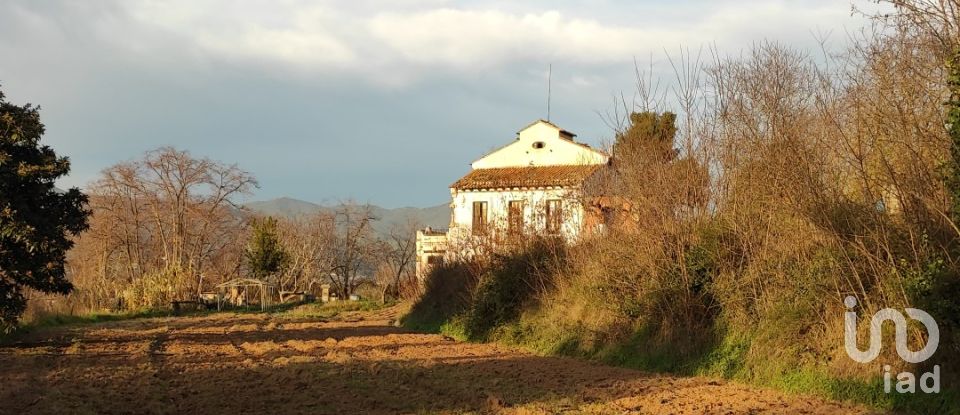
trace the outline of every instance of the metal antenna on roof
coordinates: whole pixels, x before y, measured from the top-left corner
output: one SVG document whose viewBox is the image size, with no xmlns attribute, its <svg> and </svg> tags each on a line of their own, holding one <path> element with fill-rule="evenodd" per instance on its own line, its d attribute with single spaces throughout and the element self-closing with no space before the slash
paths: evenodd
<svg viewBox="0 0 960 415">
<path fill-rule="evenodd" d="M 547 107 L 547 112 L 546 121 L 550 121 L 551 88 L 552 72 L 552 62 L 548 67 L 548 84 Z"/>
</svg>

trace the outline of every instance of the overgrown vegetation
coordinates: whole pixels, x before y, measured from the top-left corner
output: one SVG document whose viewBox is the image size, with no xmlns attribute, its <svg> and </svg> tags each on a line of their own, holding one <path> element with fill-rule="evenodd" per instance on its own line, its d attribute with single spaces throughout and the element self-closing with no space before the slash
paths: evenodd
<svg viewBox="0 0 960 415">
<path fill-rule="evenodd" d="M 347 312 L 356 312 L 373 311 L 394 305 L 394 303 L 386 303 L 371 301 L 336 301 L 338 302 L 320 303 L 309 303 L 295 306 L 283 311 L 278 314 L 285 317 L 331 318 Z"/>
<path fill-rule="evenodd" d="M 177 301 L 196 301 L 204 295 L 207 299 L 219 292 L 217 285 L 230 279 L 242 277 L 265 280 L 277 288 L 273 293 L 304 293 L 320 298 L 324 284 L 330 284 L 330 293 L 344 300 L 355 294 L 385 302 L 415 293 L 413 239 L 418 225 L 414 220 L 393 227 L 387 235 L 376 235 L 371 224 L 377 220 L 370 206 L 346 203 L 336 208 L 290 218 L 261 217 L 238 206 L 236 198 L 258 185 L 253 177 L 235 165 L 227 165 L 172 148 L 162 148 L 146 153 L 143 158 L 107 168 L 90 187 L 91 228 L 75 238 L 76 246 L 67 253 L 65 266 L 75 290 L 67 296 L 28 291 L 27 320 L 58 314 L 73 315 L 108 312 L 120 313 L 142 309 L 168 309 Z M 228 291 L 227 302 L 235 302 L 244 292 Z"/>
<path fill-rule="evenodd" d="M 825 276 L 821 273 L 777 290 L 781 300 L 765 298 L 766 305 L 748 304 L 754 316 L 746 316 L 735 302 L 743 299 L 710 282 L 698 288 L 676 284 L 655 288 L 654 277 L 627 293 L 614 279 L 625 276 L 616 267 L 630 248 L 623 240 L 594 240 L 565 250 L 543 249 L 543 243 L 532 243 L 512 254 L 500 253 L 484 264 L 455 262 L 440 265 L 429 276 L 425 295 L 402 321 L 410 329 L 438 332 L 468 341 L 496 341 L 518 346 L 546 355 L 568 355 L 649 371 L 720 377 L 800 393 L 867 404 L 876 407 L 922 413 L 946 413 L 957 408 L 958 396 L 949 376 L 943 379 L 945 390 L 935 395 L 920 394 L 910 395 L 884 393 L 878 365 L 858 366 L 843 355 L 841 309 L 815 294 L 830 283 L 816 280 Z M 934 362 L 945 368 L 955 367 L 957 360 L 949 351 L 954 345 L 943 342 Z M 700 254 L 691 254 L 687 271 L 711 272 Z M 703 290 L 703 294 L 689 300 L 681 300 L 684 290 Z M 888 353 L 883 361 L 903 367 L 894 353 Z M 706 249 L 698 244 L 690 249 L 691 253 Z M 944 329 L 942 314 L 932 311 Z M 597 256 L 597 249 L 616 248 Z M 678 270 L 672 270 L 667 278 L 676 278 Z M 596 271 L 613 266 L 607 274 Z"/>
<path fill-rule="evenodd" d="M 403 319 L 403 325 L 416 330 L 434 332 L 440 331 L 443 325 L 452 323 L 455 318 L 462 315 L 472 302 L 472 295 L 475 290 L 479 277 L 478 273 L 482 266 L 479 262 L 446 262 L 438 264 L 432 268 L 429 276 L 425 282 L 424 293 L 414 304 L 411 311 Z"/>
<path fill-rule="evenodd" d="M 77 289 L 68 297 L 35 297 L 28 312 L 37 315 L 57 313 L 80 314 L 105 310 L 123 311 L 171 306 L 169 302 L 193 300 L 202 292 L 211 290 L 213 285 L 236 276 L 242 267 L 247 230 L 246 221 L 236 210 L 236 198 L 251 191 L 258 184 L 254 178 L 239 167 L 192 155 L 185 151 L 165 147 L 148 152 L 140 159 L 117 164 L 104 170 L 98 180 L 86 187 L 90 195 L 91 221 L 89 230 L 80 235 L 67 257 L 67 269 Z"/>
<path fill-rule="evenodd" d="M 722 377 L 797 392 L 922 413 L 960 411 L 957 384 L 960 365 L 960 281 L 957 173 L 957 103 L 955 57 L 957 25 L 953 8 L 937 9 L 943 2 L 897 1 L 898 14 L 877 18 L 882 30 L 859 37 L 849 50 L 817 57 L 774 43 L 760 43 L 742 57 L 713 56 L 708 65 L 689 53 L 673 63 L 679 84 L 662 91 L 639 71 L 637 97 L 608 115 L 615 132 L 613 172 L 584 193 L 583 204 L 590 206 L 594 197 L 617 198 L 625 207 L 604 233 L 585 237 L 565 249 L 540 250 L 537 242 L 490 248 L 492 255 L 439 266 L 428 279 L 426 293 L 405 321 L 410 327 L 437 330 L 469 340 L 507 342 L 548 354 L 574 355 L 647 370 Z M 918 366 L 905 363 L 894 351 L 890 326 L 882 355 L 870 364 L 856 363 L 844 353 L 844 297 L 856 296 L 863 338 L 870 315 L 882 308 L 921 308 L 936 318 L 941 334 L 938 353 Z M 942 393 L 884 394 L 881 369 L 888 363 L 895 374 L 906 369 L 918 374 L 940 364 Z M 910 327 L 909 348 L 917 351 L 928 341 L 925 329 Z M 676 97 L 668 109 L 663 97 Z"/>
<path fill-rule="evenodd" d="M 165 317 L 174 315 L 173 310 L 146 309 L 141 310 L 118 312 L 103 312 L 72 315 L 57 314 L 40 317 L 18 328 L 18 330 L 29 331 L 37 328 L 61 326 L 66 325 L 87 324 L 143 318 Z"/>
</svg>

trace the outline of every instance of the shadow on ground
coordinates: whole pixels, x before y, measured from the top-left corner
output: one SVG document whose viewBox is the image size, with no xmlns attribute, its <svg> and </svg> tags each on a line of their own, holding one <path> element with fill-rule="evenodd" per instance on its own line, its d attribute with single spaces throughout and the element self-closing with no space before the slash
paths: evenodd
<svg viewBox="0 0 960 415">
<path fill-rule="evenodd" d="M 733 413 L 756 412 L 787 413 L 858 413 L 858 408 L 781 394 L 703 378 L 678 378 L 598 365 L 568 358 L 538 357 L 497 345 L 460 343 L 438 335 L 412 333 L 390 325 L 390 316 L 378 315 L 379 320 L 322 321 L 288 320 L 268 315 L 217 314 L 202 316 L 127 321 L 43 330 L 0 348 L 0 413 L 415 413 L 512 412 L 554 413 L 572 410 L 599 413 Z"/>
</svg>

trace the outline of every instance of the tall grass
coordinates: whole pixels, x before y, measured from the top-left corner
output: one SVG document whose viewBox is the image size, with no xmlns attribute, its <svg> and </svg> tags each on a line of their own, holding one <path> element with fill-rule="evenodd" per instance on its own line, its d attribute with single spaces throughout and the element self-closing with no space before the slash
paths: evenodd
<svg viewBox="0 0 960 415">
<path fill-rule="evenodd" d="M 360 312 L 373 311 L 392 306 L 396 303 L 389 302 L 383 303 L 372 301 L 334 301 L 336 302 L 318 303 L 292 304 L 282 310 L 276 311 L 279 315 L 285 317 L 308 318 L 331 318 L 346 312 Z"/>
<path fill-rule="evenodd" d="M 175 313 L 171 310 L 155 309 L 142 309 L 138 310 L 118 312 L 106 311 L 75 314 L 52 313 L 33 316 L 30 320 L 24 321 L 8 332 L 0 332 L 0 342 L 16 339 L 18 335 L 45 328 L 73 325 L 83 325 L 128 320 L 132 319 L 166 317 L 177 315 L 184 315 L 184 313 Z M 193 312 L 187 314 L 195 314 L 200 312 Z"/>
<path fill-rule="evenodd" d="M 542 241 L 493 255 L 492 259 L 467 263 L 454 262 L 438 266 L 427 278 L 425 294 L 402 320 L 408 328 L 442 333 L 469 341 L 493 341 L 519 346 L 543 355 L 567 355 L 648 371 L 723 378 L 785 391 L 859 403 L 877 408 L 919 413 L 956 413 L 960 407 L 956 387 L 945 377 L 942 382 L 945 389 L 939 394 L 884 394 L 879 363 L 859 366 L 843 354 L 842 307 L 818 296 L 823 290 L 823 258 L 789 273 L 811 274 L 752 304 L 740 304 L 741 293 L 733 293 L 720 276 L 724 245 L 715 241 L 723 236 L 711 225 L 695 243 L 689 245 L 685 261 L 673 267 L 657 266 L 667 277 L 683 280 L 676 275 L 684 271 L 700 276 L 685 280 L 690 285 L 666 284 L 657 290 L 631 279 L 634 289 L 628 290 L 624 280 L 638 258 L 626 255 L 625 240 L 600 239 L 565 248 Z M 957 356 L 947 353 L 935 355 L 935 361 L 945 368 L 960 367 Z M 903 366 L 892 352 L 880 359 L 903 370 L 922 371 L 924 367 Z M 660 283 L 659 276 L 648 274 L 631 276 Z M 945 351 L 954 346 L 943 344 Z"/>
</svg>

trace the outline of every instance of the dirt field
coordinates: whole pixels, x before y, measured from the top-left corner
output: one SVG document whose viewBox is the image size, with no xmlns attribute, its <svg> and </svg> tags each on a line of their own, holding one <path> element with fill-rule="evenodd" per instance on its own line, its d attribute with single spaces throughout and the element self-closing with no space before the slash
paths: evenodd
<svg viewBox="0 0 960 415">
<path fill-rule="evenodd" d="M 592 364 L 572 359 L 539 357 L 496 345 L 459 343 L 439 335 L 414 334 L 393 326 L 397 311 L 389 309 L 373 312 L 350 312 L 327 320 L 260 314 L 218 314 L 199 317 L 157 318 L 47 329 L 30 333 L 12 344 L 0 346 L 0 413 L 161 413 L 165 414 L 266 413 L 664 413 L 692 414 L 789 413 L 864 413 L 861 408 L 701 378 L 678 378 Z"/>
</svg>

